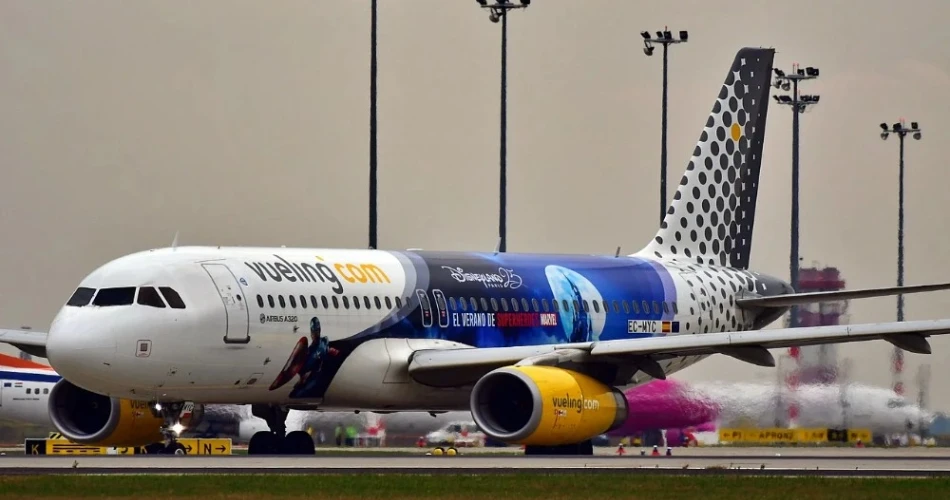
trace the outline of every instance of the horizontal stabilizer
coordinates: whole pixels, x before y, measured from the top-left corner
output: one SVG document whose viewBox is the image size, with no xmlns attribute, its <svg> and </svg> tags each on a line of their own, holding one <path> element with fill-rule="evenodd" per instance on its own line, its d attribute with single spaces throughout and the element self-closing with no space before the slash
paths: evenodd
<svg viewBox="0 0 950 500">
<path fill-rule="evenodd" d="M 950 289 L 950 283 L 880 288 L 799 293 L 764 297 L 753 297 L 736 299 L 737 306 L 747 308 L 779 308 L 811 303 L 837 301 L 888 296 L 915 293 L 946 290 Z"/>
</svg>

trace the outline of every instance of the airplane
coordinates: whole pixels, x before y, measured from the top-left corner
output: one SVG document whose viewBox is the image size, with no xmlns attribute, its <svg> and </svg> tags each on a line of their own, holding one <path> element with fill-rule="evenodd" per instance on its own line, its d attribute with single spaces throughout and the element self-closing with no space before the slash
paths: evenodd
<svg viewBox="0 0 950 500">
<path fill-rule="evenodd" d="M 776 384 L 704 382 L 688 383 L 668 379 L 654 381 L 625 391 L 629 412 L 627 420 L 620 426 L 610 432 L 610 436 L 630 436 L 646 430 L 661 429 L 684 429 L 714 423 L 722 427 L 745 427 L 762 428 L 787 425 L 790 407 L 796 407 L 795 426 L 803 428 L 855 428 L 868 429 L 877 434 L 888 434 L 905 432 L 928 426 L 936 415 L 894 393 L 891 389 L 858 383 L 838 384 L 806 384 L 792 390 Z"/>
<path fill-rule="evenodd" d="M 49 393 L 61 377 L 53 371 L 51 367 L 41 364 L 0 353 L 0 421 L 25 423 L 46 426 L 51 425 L 47 403 Z"/>
<path fill-rule="evenodd" d="M 269 428 L 252 436 L 248 454 L 314 454 L 313 439 L 301 431 L 286 432 L 287 410 L 398 411 L 468 411 L 489 439 L 525 446 L 525 454 L 593 454 L 591 439 L 622 424 L 630 411 L 622 390 L 670 375 L 716 353 L 758 365 L 775 366 L 769 348 L 881 340 L 914 353 L 930 353 L 929 336 L 950 333 L 950 319 L 765 329 L 793 305 L 949 289 L 950 283 L 829 292 L 796 293 L 787 282 L 749 269 L 774 48 L 742 48 L 734 58 L 660 229 L 641 251 L 628 255 L 590 255 L 193 246 L 177 246 L 136 252 L 105 263 L 83 279 L 53 320 L 48 332 L 0 330 L 0 340 L 47 359 L 64 378 L 50 391 L 52 417 L 61 434 L 76 442 L 131 446 L 163 438 L 170 454 L 181 447 L 176 438 L 198 405 L 250 404 L 254 415 L 266 420 Z"/>
</svg>

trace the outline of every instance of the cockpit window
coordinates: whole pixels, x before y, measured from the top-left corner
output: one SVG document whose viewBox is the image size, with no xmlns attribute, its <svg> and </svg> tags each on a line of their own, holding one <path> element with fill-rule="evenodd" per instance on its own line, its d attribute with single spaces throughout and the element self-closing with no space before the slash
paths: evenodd
<svg viewBox="0 0 950 500">
<path fill-rule="evenodd" d="M 155 288 L 151 287 L 140 287 L 137 299 L 137 304 L 160 308 L 166 308 L 165 304 Z"/>
<path fill-rule="evenodd" d="M 88 305 L 95 294 L 95 290 L 90 288 L 80 287 L 74 293 L 67 302 L 68 306 L 82 307 Z"/>
<path fill-rule="evenodd" d="M 159 287 L 159 289 L 171 308 L 178 309 L 184 309 L 185 305 L 180 296 L 176 291 L 169 287 Z"/>
<path fill-rule="evenodd" d="M 93 304 L 102 307 L 131 305 L 135 297 L 135 287 L 118 287 L 116 288 L 104 288 L 99 290 L 95 297 Z"/>
</svg>

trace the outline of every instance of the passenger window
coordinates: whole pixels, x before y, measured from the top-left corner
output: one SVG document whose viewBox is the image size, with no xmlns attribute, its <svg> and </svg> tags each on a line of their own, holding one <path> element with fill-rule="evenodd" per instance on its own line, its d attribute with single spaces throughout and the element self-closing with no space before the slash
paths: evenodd
<svg viewBox="0 0 950 500">
<path fill-rule="evenodd" d="M 495 298 L 491 298 L 490 300 L 492 309 L 492 311 L 497 312 L 498 310 L 498 304 L 496 299 Z"/>
<path fill-rule="evenodd" d="M 670 312 L 668 302 L 664 301 L 663 304 L 663 309 L 665 313 L 669 313 Z"/>
<path fill-rule="evenodd" d="M 523 298 L 521 300 L 522 310 L 526 312 L 530 311 L 529 306 L 527 299 Z"/>
<path fill-rule="evenodd" d="M 353 299 L 353 305 L 355 309 L 360 309 L 360 302 L 359 297 L 354 296 Z M 346 300 L 344 297 L 344 301 Z"/>
<path fill-rule="evenodd" d="M 589 312 L 589 310 L 590 310 L 588 301 L 585 299 L 582 300 L 583 309 L 585 312 Z"/>
<path fill-rule="evenodd" d="M 43 394 L 47 394 L 49 393 L 49 389 L 48 388 L 44 388 L 43 390 Z"/>
<path fill-rule="evenodd" d="M 452 312 L 457 310 L 457 305 L 454 297 L 450 297 L 449 300 Z"/>
<path fill-rule="evenodd" d="M 471 310 L 474 312 L 477 312 L 478 310 L 476 299 L 474 297 L 470 297 Z"/>
<path fill-rule="evenodd" d="M 607 301 L 603 299 L 602 303 L 604 312 L 607 313 L 609 312 L 609 305 Z"/>
<path fill-rule="evenodd" d="M 291 295 L 288 297 L 291 308 L 296 308 L 296 299 L 294 295 Z"/>
<path fill-rule="evenodd" d="M 299 300 L 299 302 L 302 308 L 306 309 L 308 305 L 307 303 L 307 299 L 304 295 L 300 295 Z"/>
<path fill-rule="evenodd" d="M 311 306 L 315 309 L 319 308 L 318 307 L 318 304 L 317 299 L 315 295 L 311 295 L 310 298 Z"/>
<path fill-rule="evenodd" d="M 346 309 L 349 309 L 349 302 L 348 297 L 344 296 L 342 298 L 343 307 Z"/>
<path fill-rule="evenodd" d="M 549 312 L 549 304 L 546 298 L 543 298 L 541 302 L 543 311 L 545 312 Z"/>
<path fill-rule="evenodd" d="M 155 288 L 151 287 L 141 287 L 138 294 L 137 301 L 138 304 L 159 308 L 165 308 L 166 306 Z M 262 298 L 258 295 L 258 300 L 261 304 L 263 302 Z"/>
<path fill-rule="evenodd" d="M 286 308 L 286 303 L 283 295 L 278 295 L 278 301 L 281 309 L 282 308 Z"/>
<path fill-rule="evenodd" d="M 613 309 L 615 313 L 620 313 L 618 301 L 617 300 L 613 300 L 612 302 L 613 306 Z"/>
<path fill-rule="evenodd" d="M 593 306 L 594 311 L 598 313 L 600 312 L 599 302 L 596 300 L 592 300 Z M 585 307 L 586 305 L 586 300 L 585 302 Z M 586 306 L 585 309 L 586 311 Z"/>
<path fill-rule="evenodd" d="M 629 305 L 626 299 L 625 298 L 622 302 L 623 309 L 625 314 L 629 314 L 630 312 Z"/>
<path fill-rule="evenodd" d="M 339 301 L 337 296 L 332 296 L 332 301 L 333 307 L 334 309 L 338 309 L 340 308 Z M 345 298 L 344 296 L 344 300 L 345 302 Z"/>
<path fill-rule="evenodd" d="M 385 304 L 387 309 L 391 309 L 392 307 L 392 302 L 389 296 L 386 296 L 385 299 Z"/>
<path fill-rule="evenodd" d="M 559 304 L 557 300 L 555 299 L 551 301 L 553 310 L 555 312 L 559 312 Z"/>
<path fill-rule="evenodd" d="M 676 302 L 672 302 L 672 307 L 674 314 L 678 314 L 678 307 Z"/>
<path fill-rule="evenodd" d="M 31 390 L 30 388 L 26 388 L 26 394 L 31 394 Z"/>
<path fill-rule="evenodd" d="M 462 298 L 459 299 L 459 304 L 462 311 L 467 311 L 468 305 L 466 300 Z"/>
<path fill-rule="evenodd" d="M 263 308 L 264 306 L 264 302 L 263 298 L 259 293 L 257 296 L 257 302 L 260 308 Z M 141 290 L 140 292 L 140 301 L 141 299 Z"/>
<path fill-rule="evenodd" d="M 374 302 L 376 306 L 377 309 L 382 309 L 382 305 L 381 304 L 380 299 L 378 296 L 374 296 Z"/>
<path fill-rule="evenodd" d="M 532 298 L 531 302 L 534 313 L 539 311 L 539 306 L 538 302 L 536 298 Z"/>
<path fill-rule="evenodd" d="M 273 308 L 275 307 L 275 303 L 274 299 L 272 295 L 268 295 L 268 302 L 270 307 Z"/>
<path fill-rule="evenodd" d="M 642 310 L 644 314 L 649 314 L 650 310 L 649 302 L 645 300 L 642 300 Z"/>
<path fill-rule="evenodd" d="M 444 295 L 440 294 L 439 294 L 435 296 L 437 304 L 437 307 L 441 310 L 445 310 L 447 309 L 445 300 Z"/>
<path fill-rule="evenodd" d="M 657 301 L 653 301 L 652 304 L 653 304 L 653 308 L 654 314 L 660 314 L 660 307 L 658 302 Z"/>
<path fill-rule="evenodd" d="M 576 311 L 580 309 L 578 301 L 575 299 L 573 299 L 572 302 L 573 306 L 573 310 Z"/>
<path fill-rule="evenodd" d="M 66 305 L 70 306 L 81 307 L 86 306 L 90 303 L 96 290 L 90 288 L 80 287 L 74 293 L 68 300 Z"/>
<path fill-rule="evenodd" d="M 639 314 L 640 312 L 639 308 L 639 304 L 635 301 L 631 301 L 631 306 L 634 313 L 635 314 Z"/>
<path fill-rule="evenodd" d="M 500 299 L 502 310 L 505 312 L 509 311 L 509 306 L 507 301 L 504 297 Z"/>
<path fill-rule="evenodd" d="M 169 287 L 159 287 L 160 292 L 164 297 L 169 306 L 174 309 L 185 309 L 185 305 L 180 296 L 175 290 Z"/>
<path fill-rule="evenodd" d="M 326 296 L 321 296 L 321 302 L 324 308 L 325 309 L 329 309 L 329 305 L 328 300 Z M 334 307 L 336 307 L 336 303 L 334 300 Z"/>
<path fill-rule="evenodd" d="M 120 287 L 118 288 L 108 288 L 100 289 L 93 302 L 94 305 L 103 307 L 131 305 L 135 297 L 135 287 Z"/>
<path fill-rule="evenodd" d="M 363 297 L 364 301 L 364 305 L 366 309 L 371 309 L 372 307 L 370 300 L 368 296 L 365 296 Z"/>
<path fill-rule="evenodd" d="M 569 303 L 567 299 L 562 299 L 563 310 L 566 311 L 570 311 L 570 308 Z"/>
<path fill-rule="evenodd" d="M 397 296 L 396 298 L 395 296 L 395 301 L 397 308 L 402 308 L 401 298 Z"/>
<path fill-rule="evenodd" d="M 517 299 L 511 299 L 512 310 L 515 312 L 519 312 L 519 305 Z"/>
</svg>

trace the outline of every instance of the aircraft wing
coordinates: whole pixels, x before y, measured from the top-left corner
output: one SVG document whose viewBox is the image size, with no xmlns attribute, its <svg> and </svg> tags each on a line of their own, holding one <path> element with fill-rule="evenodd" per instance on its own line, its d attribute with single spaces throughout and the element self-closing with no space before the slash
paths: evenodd
<svg viewBox="0 0 950 500">
<path fill-rule="evenodd" d="M 0 329 L 0 342 L 8 343 L 29 354 L 44 358 L 46 357 L 46 348 L 47 333 L 28 330 L 16 329 Z"/>
<path fill-rule="evenodd" d="M 427 385 L 444 386 L 459 381 L 472 382 L 495 368 L 516 364 L 533 364 L 558 365 L 573 363 L 632 365 L 654 378 L 666 378 L 656 361 L 679 356 L 725 354 L 750 363 L 762 366 L 775 366 L 774 359 L 767 349 L 824 344 L 885 340 L 910 352 L 930 354 L 931 349 L 926 337 L 950 333 L 950 319 L 773 329 L 751 331 L 661 336 L 634 339 L 519 347 L 440 349 L 414 351 L 409 363 L 409 373 L 416 380 Z"/>
</svg>

